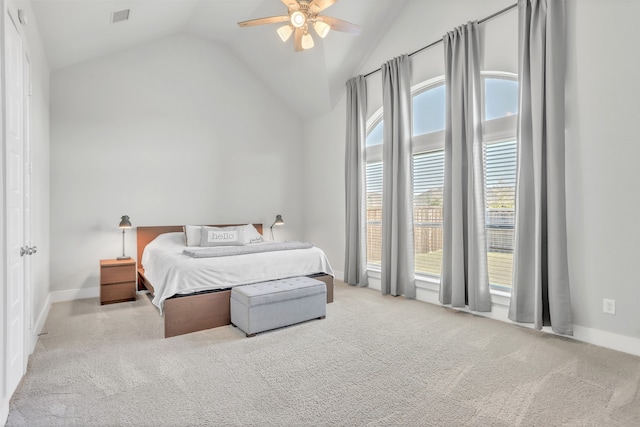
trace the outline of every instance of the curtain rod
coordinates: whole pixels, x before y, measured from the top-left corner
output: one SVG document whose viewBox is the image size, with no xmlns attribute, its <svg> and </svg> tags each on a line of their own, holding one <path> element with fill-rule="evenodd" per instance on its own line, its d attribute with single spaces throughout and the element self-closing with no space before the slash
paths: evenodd
<svg viewBox="0 0 640 427">
<path fill-rule="evenodd" d="M 518 3 L 515 3 L 497 12 L 478 21 L 479 24 L 483 23 L 487 21 L 505 13 L 518 6 Z M 439 39 L 423 47 L 408 54 L 409 58 L 410 57 L 416 54 L 443 42 L 443 40 Z M 364 75 L 365 78 L 382 70 L 379 68 Z"/>
</svg>

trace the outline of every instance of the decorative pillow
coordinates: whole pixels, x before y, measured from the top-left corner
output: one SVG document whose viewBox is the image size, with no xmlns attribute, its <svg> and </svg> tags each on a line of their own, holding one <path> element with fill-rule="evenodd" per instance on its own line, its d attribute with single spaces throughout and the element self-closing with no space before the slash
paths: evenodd
<svg viewBox="0 0 640 427">
<path fill-rule="evenodd" d="M 201 246 L 201 230 L 202 226 L 184 225 L 185 246 Z"/>
<path fill-rule="evenodd" d="M 252 224 L 248 224 L 241 227 L 244 233 L 245 242 L 246 244 L 255 243 L 259 243 L 263 241 L 263 237 Z"/>
<path fill-rule="evenodd" d="M 206 247 L 209 246 L 240 246 L 245 245 L 245 240 L 243 230 L 239 227 L 221 227 L 223 228 L 202 226 L 201 229 L 201 235 L 200 246 Z"/>
</svg>

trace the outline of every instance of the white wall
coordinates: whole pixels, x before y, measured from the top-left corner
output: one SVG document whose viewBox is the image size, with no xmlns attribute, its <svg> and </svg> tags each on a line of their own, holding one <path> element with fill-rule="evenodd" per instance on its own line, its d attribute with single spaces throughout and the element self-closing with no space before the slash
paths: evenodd
<svg viewBox="0 0 640 427">
<path fill-rule="evenodd" d="M 640 289 L 637 268 L 640 257 L 640 192 L 637 188 L 640 178 L 640 147 L 636 122 L 640 116 L 640 107 L 632 94 L 640 93 L 640 58 L 636 54 L 640 31 L 633 21 L 640 13 L 640 3 L 621 0 L 599 1 L 567 0 L 568 65 L 567 82 L 567 183 L 568 237 L 572 303 L 577 338 L 640 354 Z M 306 238 L 320 241 L 337 271 L 344 269 L 344 162 L 345 104 L 343 99 L 331 113 L 305 123 L 305 157 L 307 166 L 313 171 L 306 186 Z M 408 53 L 441 38 L 444 33 L 469 20 L 483 18 L 513 3 L 508 1 L 432 1 L 428 2 L 410 1 L 377 47 L 363 64 L 358 73 L 367 73 L 379 67 L 382 62 L 404 53 Z M 485 69 L 517 72 L 517 10 L 483 24 L 485 35 Z M 413 83 L 443 75 L 442 46 L 438 46 L 413 56 Z M 370 90 L 369 115 L 381 105 L 380 77 L 378 73 L 366 79 Z M 602 298 L 617 300 L 617 315 L 609 315 L 602 312 Z M 321 165 L 335 164 L 331 179 L 321 173 Z M 501 309 L 494 316 L 506 321 L 506 311 Z M 330 194 L 334 203 L 325 203 Z M 313 198 L 310 193 L 321 195 Z"/>
<path fill-rule="evenodd" d="M 53 249 L 51 275 L 52 291 L 96 288 L 99 282 L 98 259 L 117 257 L 121 251 L 121 234 L 117 227 L 121 215 L 130 215 L 133 225 L 161 225 L 257 222 L 270 226 L 277 214 L 282 214 L 287 224 L 277 229 L 279 239 L 301 239 L 303 226 L 301 163 L 303 134 L 301 120 L 270 92 L 228 51 L 194 36 L 184 34 L 173 36 L 106 57 L 54 72 L 51 78 L 51 244 Z M 135 231 L 127 233 L 127 255 L 135 255 Z"/>
<path fill-rule="evenodd" d="M 323 249 L 337 275 L 341 280 L 344 269 L 345 223 L 344 159 L 345 151 L 344 143 L 346 120 L 345 112 L 346 108 L 344 96 L 331 113 L 305 123 L 304 177 L 305 189 L 304 195 L 305 217 L 305 241 L 313 242 L 317 246 Z"/>
<path fill-rule="evenodd" d="M 570 275 L 572 286 L 572 300 L 575 324 L 640 338 L 640 276 L 638 272 L 640 257 L 640 140 L 637 122 L 640 117 L 640 106 L 636 100 L 640 90 L 640 58 L 637 45 L 640 35 L 635 17 L 640 16 L 640 2 L 617 0 L 593 2 L 571 0 L 568 4 L 567 30 L 569 43 L 568 55 L 567 128 L 567 197 Z M 616 316 L 602 313 L 602 298 L 616 299 Z"/>
</svg>

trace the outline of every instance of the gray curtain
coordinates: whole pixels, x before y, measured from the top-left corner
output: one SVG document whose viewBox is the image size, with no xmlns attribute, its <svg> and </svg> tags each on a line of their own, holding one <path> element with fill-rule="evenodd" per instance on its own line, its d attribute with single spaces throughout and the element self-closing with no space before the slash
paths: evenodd
<svg viewBox="0 0 640 427">
<path fill-rule="evenodd" d="M 446 98 L 445 156 L 443 243 L 443 260 L 439 302 L 457 307 L 467 306 L 474 311 L 491 311 L 491 300 L 488 277 L 485 223 L 485 207 L 481 107 L 482 82 L 480 72 L 478 23 L 473 21 L 444 35 Z"/>
<path fill-rule="evenodd" d="M 382 232 L 381 289 L 383 294 L 402 295 L 408 298 L 416 298 L 415 282 L 413 224 L 412 139 L 412 103 L 410 81 L 411 74 L 409 57 L 405 54 L 387 62 L 381 66 L 383 85 L 383 187 Z"/>
<path fill-rule="evenodd" d="M 365 185 L 366 163 L 365 155 L 366 145 L 366 112 L 367 98 L 365 77 L 360 75 L 351 79 L 347 82 L 346 150 L 345 158 L 346 232 L 345 265 L 344 280 L 350 285 L 367 286 L 366 231 L 366 189 Z"/>
<path fill-rule="evenodd" d="M 509 313 L 509 318 L 514 321 L 532 323 L 538 329 L 550 325 L 555 332 L 569 335 L 573 334 L 568 268 L 566 232 L 564 109 L 565 77 L 565 5 L 563 0 L 519 0 L 519 74 L 520 96 L 518 127 L 518 160 L 516 202 L 516 227 L 513 284 Z"/>
</svg>

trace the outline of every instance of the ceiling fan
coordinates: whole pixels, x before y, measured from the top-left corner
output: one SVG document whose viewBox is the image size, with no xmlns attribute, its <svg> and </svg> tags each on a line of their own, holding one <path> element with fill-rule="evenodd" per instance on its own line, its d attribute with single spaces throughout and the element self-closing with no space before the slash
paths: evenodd
<svg viewBox="0 0 640 427">
<path fill-rule="evenodd" d="M 288 7 L 288 15 L 267 17 L 263 18 L 249 20 L 237 23 L 241 27 L 246 27 L 276 23 L 284 23 L 284 25 L 278 28 L 277 32 L 283 42 L 287 41 L 292 34 L 294 34 L 294 48 L 296 52 L 312 48 L 314 44 L 313 38 L 309 32 L 309 27 L 312 26 L 318 35 L 322 38 L 326 37 L 330 29 L 357 35 L 361 33 L 362 29 L 357 25 L 335 18 L 318 14 L 339 0 L 280 0 Z"/>
</svg>

